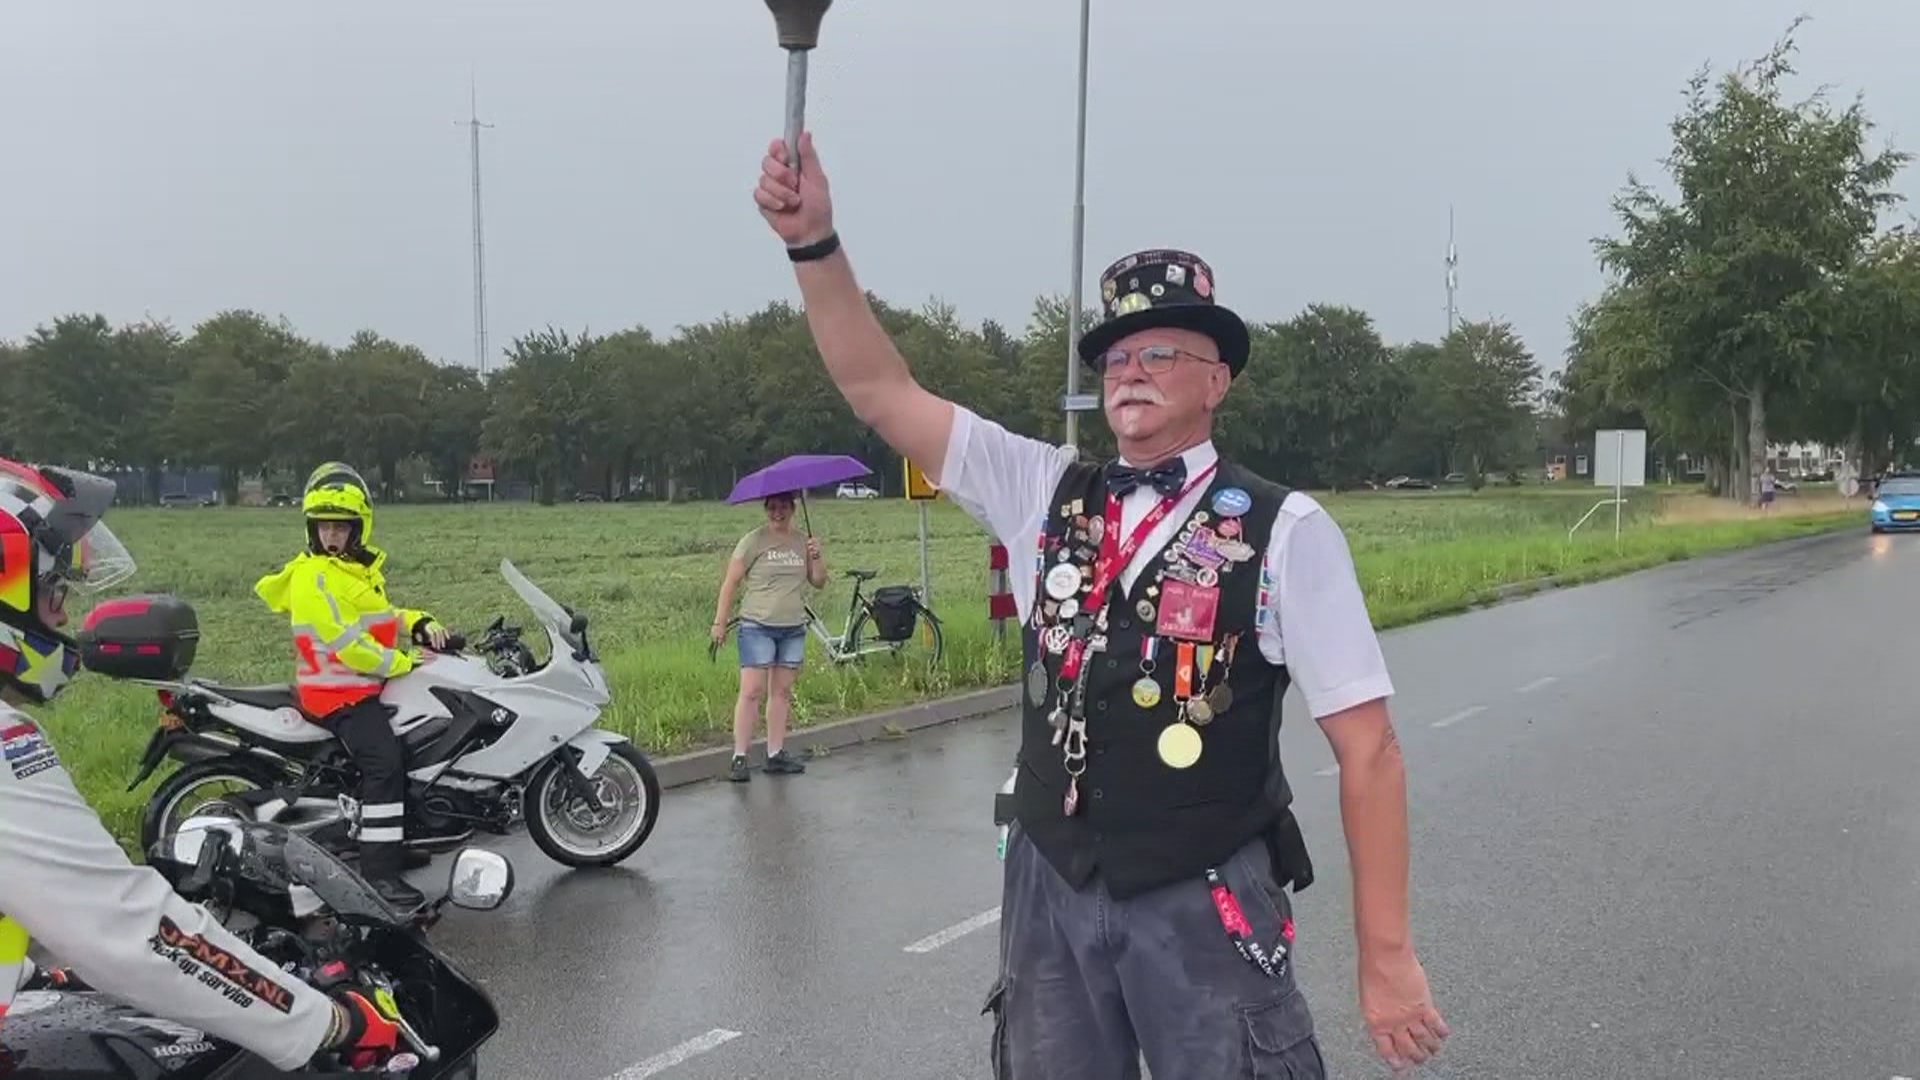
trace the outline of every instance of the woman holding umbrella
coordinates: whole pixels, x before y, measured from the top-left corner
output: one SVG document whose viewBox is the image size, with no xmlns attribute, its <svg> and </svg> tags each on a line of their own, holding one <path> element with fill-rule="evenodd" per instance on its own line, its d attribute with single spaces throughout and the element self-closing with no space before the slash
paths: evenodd
<svg viewBox="0 0 1920 1080">
<path fill-rule="evenodd" d="M 764 704 L 768 755 L 764 770 L 770 773 L 801 773 L 806 767 L 784 749 L 793 687 L 804 658 L 806 638 L 806 589 L 826 586 L 826 570 L 818 540 L 793 529 L 794 491 L 770 493 L 763 500 L 767 521 L 742 537 L 730 557 L 722 580 L 711 637 L 716 648 L 723 640 L 736 595 L 740 597 L 738 643 L 740 681 L 734 714 L 734 753 L 729 772 L 729 780 L 740 783 L 751 779 L 746 757 L 759 714 Z"/>
</svg>

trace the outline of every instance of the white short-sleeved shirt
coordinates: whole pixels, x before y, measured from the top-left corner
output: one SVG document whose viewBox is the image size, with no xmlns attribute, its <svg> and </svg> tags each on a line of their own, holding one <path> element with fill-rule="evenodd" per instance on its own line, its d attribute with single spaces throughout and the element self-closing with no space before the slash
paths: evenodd
<svg viewBox="0 0 1920 1080">
<path fill-rule="evenodd" d="M 1285 663 L 1311 714 L 1318 719 L 1393 693 L 1393 686 L 1357 581 L 1348 545 L 1338 525 L 1312 497 L 1297 491 L 1289 493 L 1276 518 L 1263 564 L 1273 589 L 1261 589 L 1256 636 L 1263 656 L 1275 664 Z M 1074 460 L 1074 450 L 1021 436 L 956 404 L 947 454 L 940 471 L 940 489 L 1008 547 L 1011 558 L 1010 584 L 1022 623 L 1030 618 L 1037 585 L 1029 560 L 1044 526 L 1055 488 Z M 1187 494 L 1144 541 L 1118 582 L 1125 591 L 1173 538 L 1205 493 L 1205 484 Z M 1160 498 L 1145 484 L 1122 500 L 1122 535 L 1129 535 Z M 1190 477 L 1218 459 L 1210 440 L 1182 454 Z"/>
</svg>

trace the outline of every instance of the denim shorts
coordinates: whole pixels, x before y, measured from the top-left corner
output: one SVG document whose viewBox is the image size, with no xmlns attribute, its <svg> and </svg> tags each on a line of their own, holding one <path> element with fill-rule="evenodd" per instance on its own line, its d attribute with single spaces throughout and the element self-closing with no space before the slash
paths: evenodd
<svg viewBox="0 0 1920 1080">
<path fill-rule="evenodd" d="M 737 641 L 740 663 L 743 668 L 763 668 L 775 665 L 792 668 L 800 667 L 804 659 L 806 639 L 806 626 L 774 627 L 743 619 L 737 627 Z"/>
</svg>

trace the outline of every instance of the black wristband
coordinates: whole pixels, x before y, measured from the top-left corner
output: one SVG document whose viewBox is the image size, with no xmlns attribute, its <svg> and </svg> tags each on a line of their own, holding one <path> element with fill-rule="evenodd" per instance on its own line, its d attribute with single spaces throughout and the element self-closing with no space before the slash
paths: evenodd
<svg viewBox="0 0 1920 1080">
<path fill-rule="evenodd" d="M 815 261 L 828 257 L 840 248 L 840 240 L 836 231 L 830 233 L 824 238 L 811 244 L 787 249 L 790 260 L 795 263 Z"/>
</svg>

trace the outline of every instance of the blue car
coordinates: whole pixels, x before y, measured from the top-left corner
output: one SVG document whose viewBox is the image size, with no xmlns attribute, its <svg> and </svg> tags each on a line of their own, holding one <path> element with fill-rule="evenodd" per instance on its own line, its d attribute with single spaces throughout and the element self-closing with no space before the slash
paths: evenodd
<svg viewBox="0 0 1920 1080">
<path fill-rule="evenodd" d="M 1880 483 L 1870 507 L 1871 532 L 1877 533 L 1893 531 L 1920 531 L 1920 476 L 1891 476 Z"/>
</svg>

